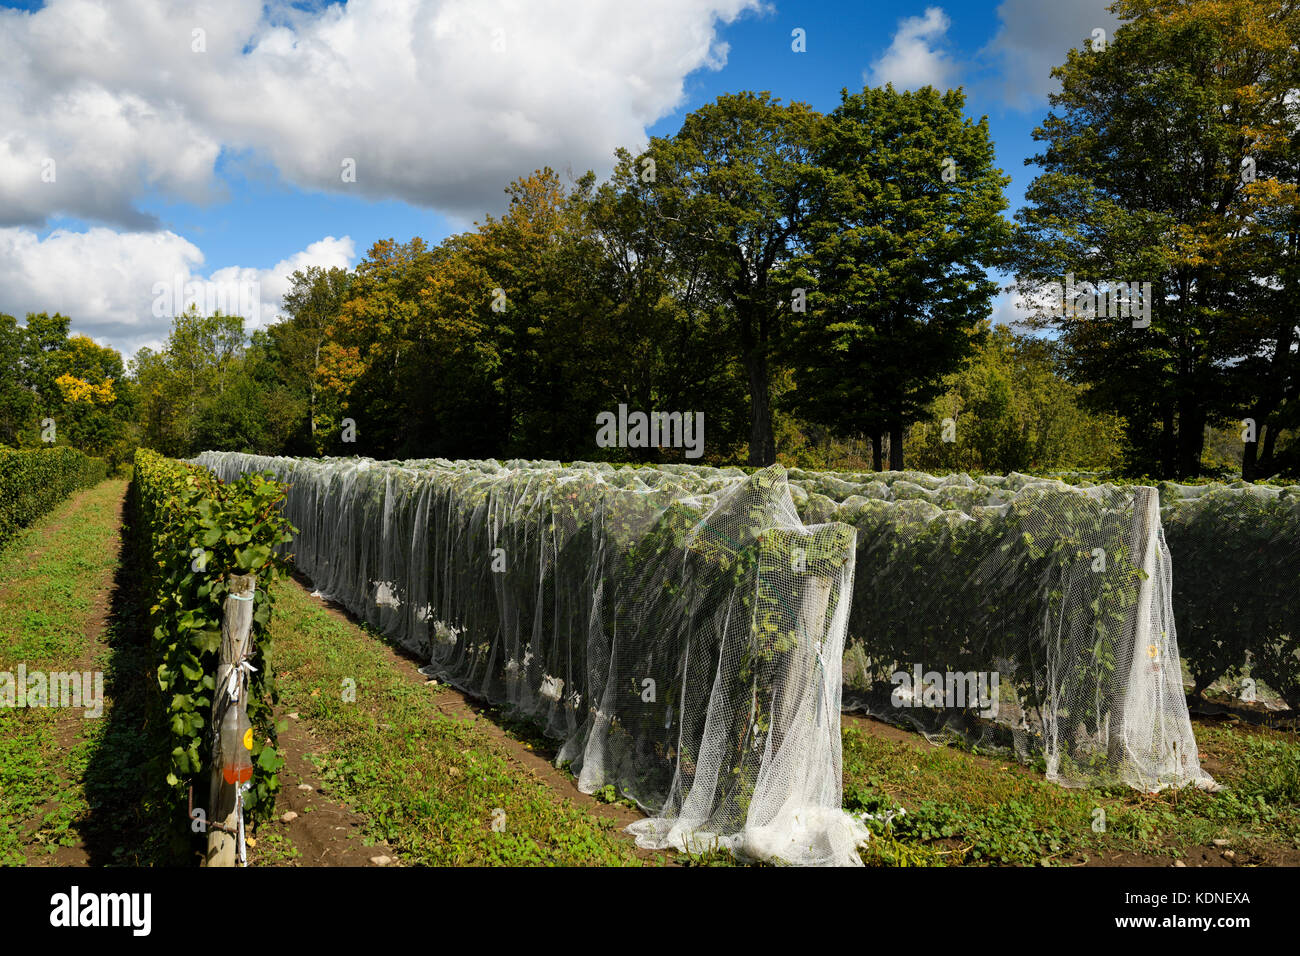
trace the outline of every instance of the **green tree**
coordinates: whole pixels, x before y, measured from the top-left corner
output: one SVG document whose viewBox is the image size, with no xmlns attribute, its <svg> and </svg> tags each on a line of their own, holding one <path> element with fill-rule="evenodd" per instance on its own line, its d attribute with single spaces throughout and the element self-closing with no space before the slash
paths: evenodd
<svg viewBox="0 0 1300 956">
<path fill-rule="evenodd" d="M 595 190 L 586 212 L 589 227 L 601 246 L 594 291 L 604 304 L 601 326 L 604 339 L 591 356 L 590 374 L 598 381 L 598 410 L 613 410 L 619 402 L 638 410 L 701 411 L 706 415 L 706 455 L 725 461 L 750 440 L 751 420 L 746 407 L 748 380 L 734 345 L 735 329 L 727 304 L 710 282 L 705 263 L 682 242 L 657 182 L 646 178 L 642 160 L 620 148 L 612 179 Z M 656 448 L 613 452 L 616 456 L 658 460 L 665 454 Z M 598 457 L 612 453 L 596 449 L 591 452 Z"/>
<path fill-rule="evenodd" d="M 63 397 L 56 380 L 67 371 L 67 344 L 71 319 L 58 313 L 52 314 L 42 313 L 27 313 L 21 346 L 20 363 L 23 382 L 34 398 L 34 419 L 38 420 L 55 416 L 63 405 Z M 29 440 L 35 442 L 36 420 L 29 424 Z"/>
<path fill-rule="evenodd" d="M 326 270 L 316 265 L 295 272 L 291 277 L 291 287 L 283 301 L 288 318 L 269 327 L 268 333 L 274 344 L 274 354 L 283 376 L 283 382 L 292 394 L 306 396 L 307 445 L 313 455 L 318 452 L 317 429 L 323 422 L 319 409 L 322 351 L 328 341 L 330 328 L 338 319 L 350 288 L 351 275 L 347 270 L 337 267 Z"/>
<path fill-rule="evenodd" d="M 1284 404 L 1295 391 L 1297 190 L 1295 178 L 1296 48 L 1300 35 L 1300 12 L 1287 0 L 1125 0 L 1112 7 L 1125 22 L 1103 50 L 1085 44 L 1054 72 L 1063 85 L 1035 138 L 1047 146 L 1033 161 L 1044 170 L 1027 191 L 1028 204 L 1021 212 L 1015 267 L 1026 303 L 1036 310 L 1035 324 L 1057 328 L 1092 407 L 1113 410 L 1127 420 L 1128 466 L 1134 472 L 1173 477 L 1199 473 L 1206 427 L 1253 412 L 1274 440 Z M 1043 294 L 1070 274 L 1108 293 L 1105 314 L 1097 315 L 1088 300 L 1045 305 Z M 1117 283 L 1150 282 L 1151 296 L 1140 300 L 1142 316 L 1113 315 L 1109 307 Z"/>
<path fill-rule="evenodd" d="M 788 358 L 795 371 L 794 405 L 807 418 L 833 429 L 869 432 L 875 439 L 876 467 L 880 468 L 881 433 L 890 435 L 890 468 L 903 468 L 903 433 L 943 388 L 942 378 L 958 368 L 977 345 L 997 287 L 984 270 L 997 264 L 1010 230 L 1001 213 L 1007 204 L 1002 191 L 1009 180 L 996 167 L 986 119 L 974 122 L 964 115 L 964 95 L 960 90 L 900 92 L 888 87 L 843 94 L 840 106 L 830 115 L 817 142 L 816 160 L 823 173 L 816 212 L 803 226 L 805 253 L 788 274 L 791 285 L 808 284 L 807 312 L 793 315 L 798 321 Z"/>
<path fill-rule="evenodd" d="M 131 371 L 138 388 L 139 417 L 143 444 L 171 457 L 190 455 L 202 450 L 200 415 L 214 402 L 235 400 L 243 396 L 226 396 L 227 388 L 240 371 L 246 345 L 242 317 L 220 314 L 205 316 L 192 309 L 175 318 L 165 349 L 159 353 L 144 347 L 132 360 Z"/>
<path fill-rule="evenodd" d="M 130 435 L 134 409 L 134 390 L 125 377 L 125 369 L 120 354 L 112 348 L 99 345 L 85 335 L 72 335 L 66 340 L 60 365 L 63 371 L 55 380 L 62 401 L 54 416 L 62 436 L 66 436 L 68 443 L 94 456 L 107 458 L 111 468 L 127 460 L 133 449 Z"/>
<path fill-rule="evenodd" d="M 32 427 L 35 420 L 36 397 L 27 385 L 23 361 L 26 347 L 26 331 L 12 315 L 0 314 L 0 444 L 14 447 L 32 443 L 35 433 Z"/>
<path fill-rule="evenodd" d="M 595 446 L 595 415 L 624 402 L 637 409 L 706 410 L 713 447 L 735 444 L 745 393 L 743 376 L 737 375 L 724 305 L 710 291 L 702 264 L 663 236 L 662 197 L 640 177 L 635 158 L 622 151 L 612 180 L 598 188 L 590 172 L 566 186 L 551 169 L 539 170 L 509 185 L 507 211 L 431 248 L 421 241 L 376 243 L 359 265 L 320 351 L 320 383 L 326 401 L 357 422 L 359 443 L 367 454 L 464 457 L 509 456 L 576 458 L 611 454 Z M 632 454 L 650 460 L 661 452 L 647 448 Z"/>
<path fill-rule="evenodd" d="M 766 92 L 727 94 L 689 114 L 673 138 L 654 138 L 641 165 L 647 175 L 650 171 L 644 160 L 652 160 L 662 219 L 659 233 L 676 245 L 678 258 L 697 261 L 713 298 L 726 307 L 734 351 L 746 373 L 750 404 L 749 464 L 770 465 L 776 458 L 772 405 L 773 355 L 790 312 L 777 276 L 797 250 L 800 231 L 812 207 L 818 176 L 812 156 L 822 115 L 803 103 L 783 104 Z"/>
<path fill-rule="evenodd" d="M 1006 325 L 992 326 L 980 347 L 962 369 L 944 378 L 944 392 L 930 404 L 926 417 L 912 426 L 906 438 L 912 465 L 930 470 L 1004 474 L 1013 471 L 1037 473 L 1064 469 L 1109 470 L 1118 465 L 1122 442 L 1122 421 L 1107 413 L 1092 414 L 1081 406 L 1081 387 L 1065 379 L 1061 345 L 1050 339 L 1016 333 Z"/>
<path fill-rule="evenodd" d="M 506 387 L 500 354 L 502 321 L 491 308 L 497 281 L 485 272 L 482 235 L 477 231 L 454 236 L 432 249 L 417 237 L 406 244 L 387 239 L 376 243 L 358 266 L 348 296 L 322 350 L 321 387 L 340 417 L 329 425 L 324 441 L 339 451 L 362 449 L 372 455 L 475 457 L 499 454 L 508 446 L 510 428 L 501 397 Z M 351 448 L 337 445 L 342 418 L 354 419 L 359 443 Z"/>
</svg>

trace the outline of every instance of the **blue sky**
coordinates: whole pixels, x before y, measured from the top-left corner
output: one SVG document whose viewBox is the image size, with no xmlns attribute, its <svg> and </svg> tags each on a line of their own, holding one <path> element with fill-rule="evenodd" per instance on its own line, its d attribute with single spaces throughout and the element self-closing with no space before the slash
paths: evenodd
<svg viewBox="0 0 1300 956">
<path fill-rule="evenodd" d="M 687 112 L 725 92 L 754 89 L 830 111 L 843 89 L 872 84 L 963 86 L 971 116 L 988 115 L 1000 166 L 1011 176 L 1009 216 L 1018 208 L 1034 172 L 1023 161 L 1037 150 L 1030 134 L 1045 114 L 1050 69 L 1096 28 L 1114 30 L 1105 0 L 956 0 L 878 4 L 766 2 L 755 0 L 664 0 L 653 6 L 601 0 L 355 0 L 348 4 L 271 4 L 234 0 L 215 6 L 159 0 L 52 0 L 46 4 L 0 3 L 0 311 L 62 310 L 78 329 L 127 353 L 164 339 L 169 319 L 157 310 L 156 284 L 178 275 L 187 280 L 257 280 L 261 291 L 260 325 L 273 320 L 290 271 L 308 264 L 352 265 L 380 238 L 439 240 L 500 207 L 507 182 L 540 166 L 605 173 L 614 147 L 636 148 L 650 135 L 673 133 Z M 791 50 L 794 29 L 804 30 L 806 53 Z M 337 172 L 349 159 L 355 163 L 355 182 Z"/>
</svg>

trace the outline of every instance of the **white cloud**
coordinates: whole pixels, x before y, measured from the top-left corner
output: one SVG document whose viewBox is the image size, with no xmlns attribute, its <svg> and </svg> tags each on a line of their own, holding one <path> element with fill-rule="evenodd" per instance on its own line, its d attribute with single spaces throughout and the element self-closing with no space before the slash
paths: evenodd
<svg viewBox="0 0 1300 956">
<path fill-rule="evenodd" d="M 279 314 L 291 272 L 312 265 L 350 267 L 356 258 L 352 238 L 325 237 L 268 269 L 229 267 L 203 274 L 203 254 L 193 243 L 170 231 L 124 233 L 101 227 L 79 232 L 56 230 L 43 239 L 29 229 L 0 227 L 0 310 L 21 318 L 28 312 L 60 312 L 71 317 L 73 330 L 86 334 L 128 356 L 141 346 L 159 347 L 165 340 L 171 321 L 170 314 L 156 316 L 154 305 L 160 296 L 179 299 L 183 309 L 187 283 L 203 283 L 199 295 L 228 295 L 226 311 L 237 311 L 239 282 L 256 295 L 260 321 L 249 325 L 266 325 Z"/>
<path fill-rule="evenodd" d="M 1013 283 L 1010 288 L 1005 286 L 993 297 L 991 319 L 994 325 L 1004 325 L 1020 326 L 1032 319 L 1043 318 L 1052 312 L 1052 303 L 1056 302 L 1056 309 L 1060 307 L 1060 291 L 1058 287 L 1054 300 L 1047 285 L 1023 289 Z"/>
<path fill-rule="evenodd" d="M 953 63 L 941 46 L 952 23 L 941 7 L 928 7 L 923 16 L 904 18 L 899 24 L 890 46 L 872 65 L 864 79 L 875 87 L 891 82 L 895 88 L 911 90 L 929 85 L 946 90 L 955 71 Z"/>
<path fill-rule="evenodd" d="M 323 268 L 350 268 L 355 260 L 355 248 L 351 237 L 336 238 L 329 236 L 311 244 L 305 249 L 281 261 L 269 269 L 258 269 L 234 266 L 216 270 L 208 277 L 210 281 L 218 283 L 233 283 L 254 282 L 260 290 L 260 319 L 255 325 L 264 326 L 274 321 L 282 314 L 282 298 L 290 290 L 290 278 L 293 273 L 313 265 Z"/>
<path fill-rule="evenodd" d="M 1113 0 L 1054 0 L 1050 4 L 1038 0 L 1003 0 L 996 11 L 1001 25 L 985 52 L 997 61 L 1001 73 L 1003 99 L 1014 107 L 1028 109 L 1040 106 L 1050 91 L 1060 86 L 1051 76 L 1051 70 L 1065 61 L 1067 52 L 1091 40 L 1093 29 L 1103 29 L 1109 42 L 1120 22 L 1107 8 Z"/>
<path fill-rule="evenodd" d="M 1003 290 L 993 297 L 992 304 L 992 311 L 991 320 L 994 325 L 1014 325 L 1024 321 L 1030 317 L 1031 311 L 1024 307 L 1023 296 L 1016 290 L 1009 291 Z"/>
<path fill-rule="evenodd" d="M 195 202 L 214 198 L 214 164 L 224 148 L 268 158 L 285 178 L 300 187 L 404 200 L 462 217 L 500 207 L 504 185 L 539 166 L 606 169 L 615 147 L 643 142 L 645 128 L 683 103 L 685 76 L 726 61 L 716 26 L 760 5 L 759 0 L 661 0 L 650 5 L 593 0 L 356 0 L 305 12 L 286 3 L 228 0 L 212 5 L 170 0 L 51 0 L 37 12 L 0 11 L 0 225 L 38 225 L 57 212 L 138 229 L 158 226 L 136 203 L 154 192 Z M 40 180 L 45 158 L 56 160 L 55 183 Z M 344 159 L 356 160 L 356 183 L 341 180 Z"/>
</svg>

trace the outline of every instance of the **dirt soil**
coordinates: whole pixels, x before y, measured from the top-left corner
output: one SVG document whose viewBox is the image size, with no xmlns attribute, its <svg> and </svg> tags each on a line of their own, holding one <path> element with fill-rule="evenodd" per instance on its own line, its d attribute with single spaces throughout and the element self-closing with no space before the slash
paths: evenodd
<svg viewBox="0 0 1300 956">
<path fill-rule="evenodd" d="M 382 841 L 366 847 L 362 838 L 364 819 L 331 797 L 306 755 L 316 747 L 308 727 L 281 709 L 275 716 L 287 724 L 285 732 L 278 734 L 278 746 L 286 761 L 280 773 L 281 788 L 276 801 L 276 819 L 260 829 L 263 834 L 268 828 L 285 834 L 302 856 L 295 862 L 308 866 L 327 866 L 360 867 L 399 864 L 394 851 Z M 248 851 L 250 864 L 257 862 L 257 846 Z M 285 824 L 283 818 L 289 812 L 297 816 Z"/>
</svg>

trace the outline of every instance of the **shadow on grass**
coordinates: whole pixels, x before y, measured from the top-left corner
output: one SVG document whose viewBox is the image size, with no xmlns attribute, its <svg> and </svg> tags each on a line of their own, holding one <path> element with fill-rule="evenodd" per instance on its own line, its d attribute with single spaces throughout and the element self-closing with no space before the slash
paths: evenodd
<svg viewBox="0 0 1300 956">
<path fill-rule="evenodd" d="M 164 780 L 167 772 L 156 721 L 158 688 L 151 664 L 150 636 L 143 574 L 149 558 L 136 534 L 131 495 L 128 489 L 121 531 L 122 545 L 112 587 L 106 637 L 111 652 L 105 670 L 105 698 L 112 703 L 103 717 L 106 723 L 90 754 L 85 783 L 89 814 L 80 831 L 92 866 L 130 866 L 183 865 L 192 861 L 183 808 L 178 811 Z"/>
</svg>

